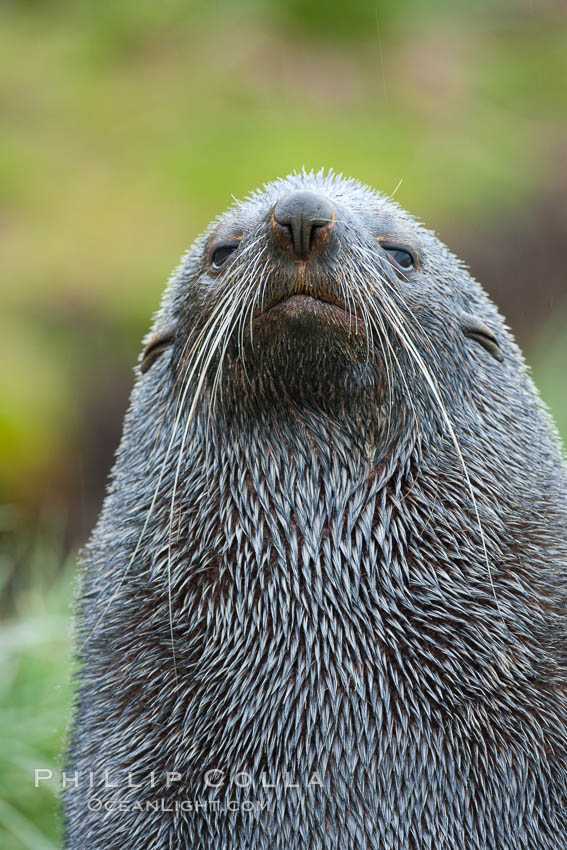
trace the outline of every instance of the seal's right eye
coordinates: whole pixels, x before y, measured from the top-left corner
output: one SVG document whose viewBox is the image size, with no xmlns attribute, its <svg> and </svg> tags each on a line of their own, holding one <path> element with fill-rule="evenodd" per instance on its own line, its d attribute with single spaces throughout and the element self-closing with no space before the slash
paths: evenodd
<svg viewBox="0 0 567 850">
<path fill-rule="evenodd" d="M 408 246 L 400 244 L 381 242 L 382 249 L 386 252 L 397 268 L 403 272 L 410 272 L 415 270 L 416 266 L 416 259 L 414 253 Z"/>
<path fill-rule="evenodd" d="M 239 243 L 237 241 L 232 243 L 220 243 L 211 250 L 210 259 L 210 263 L 212 270 L 219 271 L 238 247 Z"/>
</svg>

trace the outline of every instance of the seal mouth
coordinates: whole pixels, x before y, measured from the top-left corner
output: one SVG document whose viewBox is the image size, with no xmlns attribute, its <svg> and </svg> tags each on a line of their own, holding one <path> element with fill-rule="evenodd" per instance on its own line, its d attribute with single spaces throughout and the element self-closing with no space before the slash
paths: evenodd
<svg viewBox="0 0 567 850">
<path fill-rule="evenodd" d="M 266 304 L 257 319 L 275 320 L 281 318 L 295 322 L 322 321 L 356 334 L 365 333 L 365 323 L 351 305 L 347 306 L 342 298 L 336 293 L 325 291 L 288 291 L 276 296 Z"/>
<path fill-rule="evenodd" d="M 338 297 L 332 294 L 322 293 L 311 294 L 305 293 L 288 293 L 273 301 L 264 309 L 263 313 L 269 313 L 275 310 L 294 313 L 306 311 L 307 312 L 329 312 L 329 309 L 335 312 L 339 311 L 345 313 L 346 311 L 344 302 Z"/>
</svg>

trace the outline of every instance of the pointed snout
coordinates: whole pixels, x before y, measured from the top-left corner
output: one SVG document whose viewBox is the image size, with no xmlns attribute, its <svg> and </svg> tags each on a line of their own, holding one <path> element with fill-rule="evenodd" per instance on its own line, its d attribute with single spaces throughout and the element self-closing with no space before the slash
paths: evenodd
<svg viewBox="0 0 567 850">
<path fill-rule="evenodd" d="M 318 253 L 326 242 L 334 225 L 336 218 L 333 208 L 328 200 L 324 196 L 308 191 L 296 191 L 285 196 L 277 202 L 272 214 L 272 226 L 277 240 L 281 247 L 292 255 L 295 259 L 305 261 Z"/>
</svg>

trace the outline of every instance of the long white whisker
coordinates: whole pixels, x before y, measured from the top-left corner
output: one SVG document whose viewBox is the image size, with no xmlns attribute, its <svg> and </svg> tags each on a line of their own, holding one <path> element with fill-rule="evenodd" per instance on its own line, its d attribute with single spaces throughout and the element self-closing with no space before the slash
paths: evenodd
<svg viewBox="0 0 567 850">
<path fill-rule="evenodd" d="M 483 554 L 492 591 L 499 614 L 504 625 L 506 624 L 497 595 L 489 559 L 486 538 L 480 517 L 478 505 L 468 470 L 457 437 L 455 430 L 442 399 L 438 384 L 425 364 L 410 335 L 406 330 L 407 326 L 402 314 L 392 299 L 387 299 L 387 308 L 384 312 L 390 323 L 421 373 L 437 405 L 448 431 L 467 485 L 480 535 Z M 384 296 L 384 292 L 379 291 L 377 287 L 373 287 L 375 297 Z M 368 278 L 372 289 L 372 282 L 377 276 L 376 268 L 374 268 L 374 275 Z M 381 283 L 388 284 L 383 276 L 378 274 Z M 430 343 L 426 338 L 426 344 Z"/>
<path fill-rule="evenodd" d="M 188 377 L 186 368 L 183 377 L 184 387 L 175 415 L 172 427 L 172 433 L 167 445 L 160 469 L 156 486 L 140 533 L 132 554 L 115 588 L 79 648 L 82 652 L 98 628 L 123 585 L 138 553 L 156 504 L 160 488 L 165 472 L 171 451 L 175 441 L 179 425 L 183 412 L 186 399 L 191 383 L 191 379 L 197 368 L 200 360 L 199 354 Z M 189 359 L 191 354 L 201 342 L 211 331 L 220 319 L 225 306 L 222 300 L 213 309 L 207 322 L 190 348 Z M 249 250 L 254 245 L 248 245 L 245 250 Z M 185 342 L 184 351 L 186 350 L 188 342 Z"/>
</svg>

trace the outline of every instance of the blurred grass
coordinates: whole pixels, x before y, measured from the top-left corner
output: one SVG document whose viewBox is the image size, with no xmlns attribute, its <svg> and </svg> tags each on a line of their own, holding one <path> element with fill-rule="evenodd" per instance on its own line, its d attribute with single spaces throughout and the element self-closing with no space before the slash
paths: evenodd
<svg viewBox="0 0 567 850">
<path fill-rule="evenodd" d="M 567 397 L 565 373 L 565 364 L 567 364 L 567 330 L 564 312 L 560 312 L 548 326 L 540 330 L 531 355 L 533 377 L 543 399 L 547 405 L 556 423 L 564 445 L 567 445 Z"/>
<path fill-rule="evenodd" d="M 61 540 L 51 528 L 43 530 L 29 555 L 26 583 L 11 594 L 13 609 L 10 615 L 3 618 L 0 633 L 0 665 L 3 672 L 0 683 L 0 847 L 4 850 L 50 850 L 61 845 L 56 782 L 45 783 L 34 789 L 34 768 L 51 768 L 56 776 L 61 767 L 62 743 L 70 713 L 70 601 L 72 596 L 74 567 L 71 563 L 61 570 Z M 0 573 L 4 581 L 17 579 L 13 574 L 13 564 L 6 563 L 3 554 Z M 0 517 L 5 525 L 8 518 L 5 508 Z"/>
</svg>

